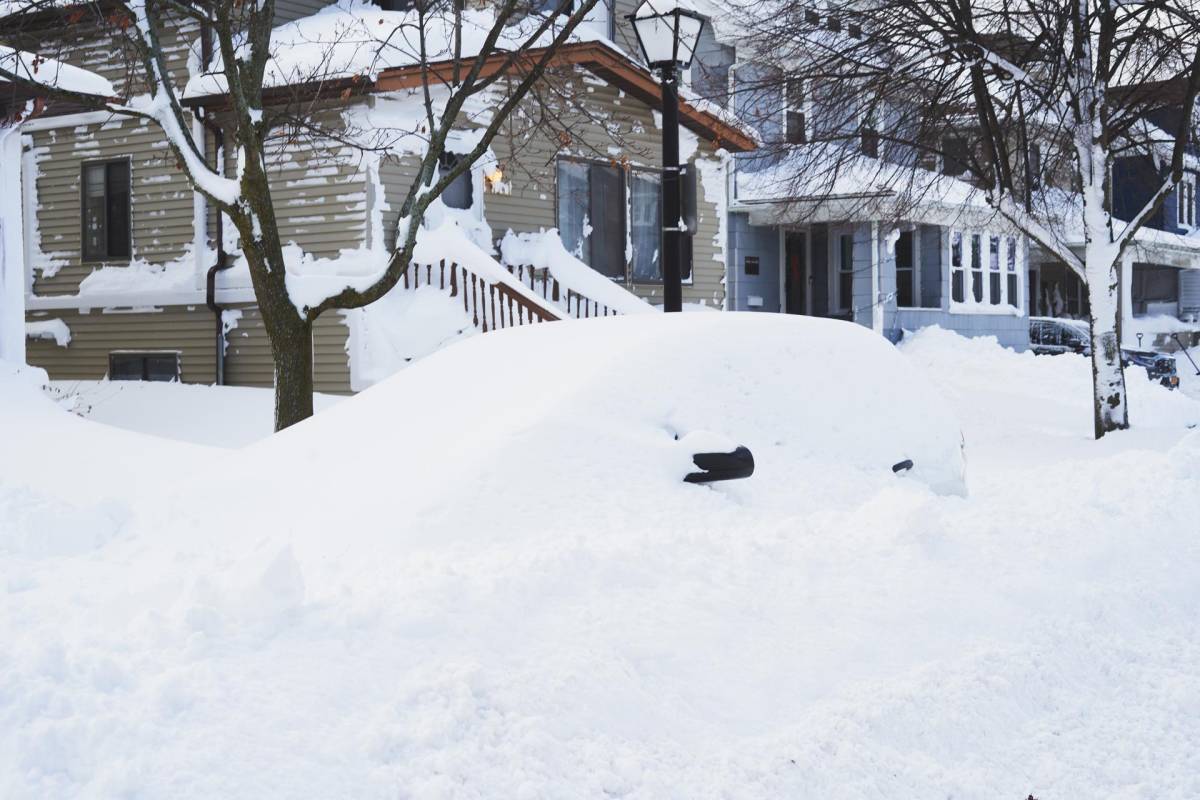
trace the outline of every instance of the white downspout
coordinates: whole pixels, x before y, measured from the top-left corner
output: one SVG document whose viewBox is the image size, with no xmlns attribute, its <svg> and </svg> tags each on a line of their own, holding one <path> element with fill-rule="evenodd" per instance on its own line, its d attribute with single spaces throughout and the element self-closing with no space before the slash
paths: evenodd
<svg viewBox="0 0 1200 800">
<path fill-rule="evenodd" d="M 22 205 L 24 201 L 21 177 L 23 158 L 20 128 L 14 125 L 0 133 L 0 184 L 10 188 L 0 203 L 0 359 L 19 364 L 25 363 L 24 297 L 26 288 Z M 11 187 L 17 187 L 17 191 L 11 191 Z"/>
</svg>

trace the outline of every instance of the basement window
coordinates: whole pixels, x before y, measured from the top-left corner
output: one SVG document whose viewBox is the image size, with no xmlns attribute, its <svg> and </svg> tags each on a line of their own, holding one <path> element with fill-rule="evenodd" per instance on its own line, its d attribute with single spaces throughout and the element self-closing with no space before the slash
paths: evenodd
<svg viewBox="0 0 1200 800">
<path fill-rule="evenodd" d="M 110 352 L 109 357 L 109 380 L 133 380 L 167 382 L 180 381 L 180 356 L 179 352 Z"/>
<path fill-rule="evenodd" d="M 108 162 L 91 162 L 83 164 L 81 184 L 81 221 L 82 255 L 84 261 L 98 261 L 116 259 L 129 259 L 131 255 L 131 208 L 130 163 L 127 158 Z"/>
</svg>

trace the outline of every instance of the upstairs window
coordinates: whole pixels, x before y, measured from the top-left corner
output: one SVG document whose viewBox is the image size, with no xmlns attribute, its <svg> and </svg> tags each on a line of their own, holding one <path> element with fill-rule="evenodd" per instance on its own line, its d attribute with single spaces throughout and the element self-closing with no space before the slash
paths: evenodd
<svg viewBox="0 0 1200 800">
<path fill-rule="evenodd" d="M 1036 190 L 1042 187 L 1042 151 L 1040 145 L 1034 144 L 1030 146 L 1029 159 L 1029 164 L 1030 174 L 1029 178 L 1031 190 Z"/>
<path fill-rule="evenodd" d="M 807 130 L 808 121 L 810 116 L 810 105 L 805 88 L 804 81 L 800 79 L 790 79 L 785 82 L 784 113 L 785 137 L 787 144 L 803 144 L 808 141 Z"/>
<path fill-rule="evenodd" d="M 444 204 L 448 207 L 458 209 L 468 209 L 472 207 L 473 197 L 472 170 L 468 167 L 465 171 L 453 180 L 442 193 L 441 198 Z M 463 160 L 461 155 L 444 151 L 439 158 L 439 168 L 443 174 L 453 169 Z"/>
<path fill-rule="evenodd" d="M 1178 185 L 1177 196 L 1177 219 L 1179 226 L 1191 228 L 1196 225 L 1196 181 L 1195 176 L 1189 174 L 1182 179 Z"/>
<path fill-rule="evenodd" d="M 116 259 L 129 259 L 131 255 L 131 212 L 130 163 L 127 158 L 115 161 L 85 163 L 82 168 L 81 192 L 82 196 L 82 258 L 87 261 L 98 261 Z"/>
<path fill-rule="evenodd" d="M 966 139 L 958 136 L 948 136 L 943 139 L 942 152 L 942 173 L 948 176 L 960 176 L 966 172 L 969 157 L 969 153 Z"/>
</svg>

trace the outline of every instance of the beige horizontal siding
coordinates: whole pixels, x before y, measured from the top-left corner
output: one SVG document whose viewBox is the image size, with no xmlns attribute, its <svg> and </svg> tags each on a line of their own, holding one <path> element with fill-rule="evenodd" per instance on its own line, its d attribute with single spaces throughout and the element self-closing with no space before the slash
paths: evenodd
<svg viewBox="0 0 1200 800">
<path fill-rule="evenodd" d="M 244 307 L 236 328 L 228 332 L 225 370 L 226 382 L 231 385 L 270 387 L 274 385 L 274 365 L 270 344 L 257 307 Z M 343 315 L 336 313 L 327 313 L 318 319 L 313 329 L 314 355 L 314 386 L 316 391 L 347 395 L 350 391 L 350 375 L 347 351 L 348 331 Z"/>
<path fill-rule="evenodd" d="M 134 259 L 160 265 L 181 258 L 193 240 L 193 193 L 190 182 L 166 146 L 158 128 L 143 120 L 114 120 L 108 123 L 33 132 L 31 155 L 36 164 L 36 232 L 30 245 L 35 295 L 57 295 L 77 293 L 81 281 L 97 267 L 127 265 L 128 261 L 84 262 L 81 251 L 81 177 L 84 163 L 128 158 L 131 163 L 131 207 L 132 251 Z M 174 268 L 195 272 L 194 262 L 189 259 Z M 46 271 L 56 269 L 51 278 Z"/>
<path fill-rule="evenodd" d="M 111 21 L 114 17 L 97 19 L 95 6 L 80 6 L 47 16 L 47 22 L 20 32 L 5 32 L 5 43 L 43 56 L 97 73 L 111 81 L 120 97 L 146 93 L 148 88 L 144 67 L 131 45 L 125 46 L 131 38 L 116 31 Z M 181 89 L 188 80 L 188 60 L 194 48 L 198 57 L 200 33 L 199 21 L 181 16 L 169 16 L 159 31 L 159 39 L 169 74 Z"/>
<path fill-rule="evenodd" d="M 185 382 L 212 383 L 215 379 L 215 317 L 205 306 L 179 306 L 150 311 L 124 312 L 106 312 L 96 308 L 86 313 L 78 311 L 28 312 L 27 319 L 31 321 L 62 319 L 70 329 L 71 341 L 67 347 L 60 347 L 51 340 L 27 340 L 27 359 L 30 364 L 46 369 L 52 380 L 99 380 L 107 376 L 109 352 L 120 350 L 149 351 L 177 351 L 181 353 L 182 378 Z"/>
<path fill-rule="evenodd" d="M 71 343 L 61 348 L 53 340 L 35 339 L 27 340 L 27 361 L 46 370 L 52 380 L 100 380 L 108 374 L 108 355 L 115 350 L 180 352 L 182 381 L 192 383 L 213 383 L 216 379 L 215 318 L 206 306 L 167 306 L 156 310 L 79 312 L 74 310 L 27 313 L 27 321 L 63 320 L 71 331 Z M 274 374 L 270 345 L 256 307 L 246 306 L 236 327 L 227 334 L 225 376 L 227 385 L 272 387 Z M 341 314 L 326 314 L 314 325 L 314 379 L 316 391 L 349 394 L 350 384 L 347 351 L 348 329 Z"/>
</svg>

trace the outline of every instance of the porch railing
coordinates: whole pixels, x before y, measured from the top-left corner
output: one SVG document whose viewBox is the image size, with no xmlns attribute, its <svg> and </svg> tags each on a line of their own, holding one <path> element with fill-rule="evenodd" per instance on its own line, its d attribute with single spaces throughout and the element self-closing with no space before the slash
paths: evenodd
<svg viewBox="0 0 1200 800">
<path fill-rule="evenodd" d="M 618 315 L 619 311 L 599 301 L 590 298 L 570 288 L 564 288 L 558 279 L 552 274 L 548 268 L 522 264 L 514 265 L 505 263 L 505 267 L 522 285 L 526 285 L 536 294 L 540 294 L 543 299 L 560 309 L 565 316 L 579 319 L 595 317 L 604 317 Z"/>
<path fill-rule="evenodd" d="M 423 286 L 430 286 L 449 292 L 450 298 L 460 298 L 465 312 L 472 317 L 473 325 L 483 332 L 517 326 L 558 320 L 563 316 L 548 305 L 539 304 L 508 284 L 487 280 L 465 266 L 441 260 L 438 264 L 412 264 L 403 276 L 402 284 L 405 289 L 414 290 Z"/>
</svg>

